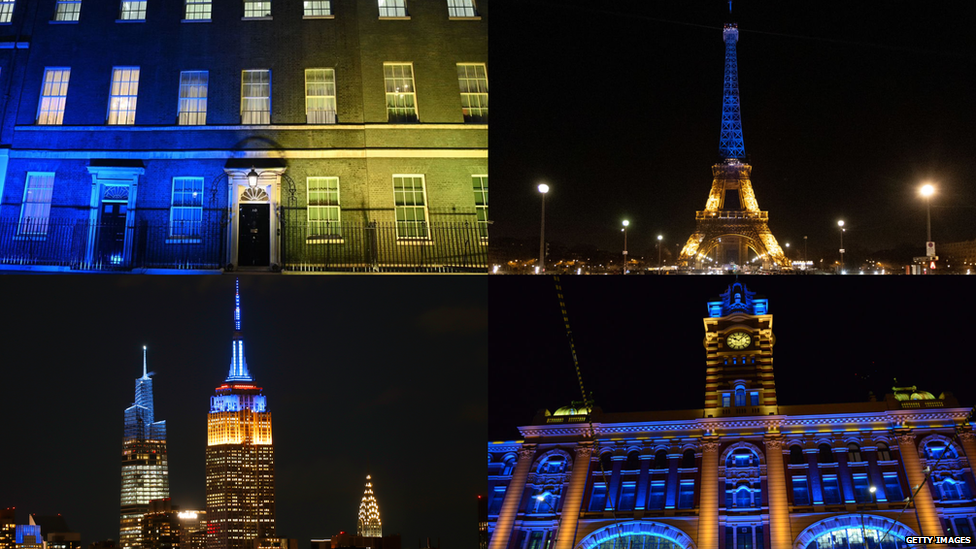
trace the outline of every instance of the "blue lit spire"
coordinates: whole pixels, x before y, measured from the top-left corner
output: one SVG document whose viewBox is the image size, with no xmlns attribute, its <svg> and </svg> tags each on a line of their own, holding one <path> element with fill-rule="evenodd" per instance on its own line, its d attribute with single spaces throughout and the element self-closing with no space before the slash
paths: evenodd
<svg viewBox="0 0 976 549">
<path fill-rule="evenodd" d="M 135 380 L 135 400 L 132 406 L 125 410 L 125 440 L 165 440 L 165 421 L 154 422 L 153 382 L 151 377 L 152 373 L 147 371 L 146 347 L 144 347 L 143 375 Z"/>
<path fill-rule="evenodd" d="M 740 111 L 737 73 L 736 46 L 738 35 L 737 25 L 733 23 L 728 23 L 724 25 L 723 36 L 726 45 L 724 87 L 723 110 L 720 143 L 720 155 L 726 159 L 745 159 L 745 153 Z"/>
<path fill-rule="evenodd" d="M 235 326 L 235 330 L 232 342 L 232 361 L 230 367 L 229 374 L 225 381 L 230 382 L 244 381 L 251 382 L 253 380 L 249 373 L 246 362 L 243 345 L 243 335 L 241 329 L 240 310 L 239 279 L 237 279 L 235 289 L 235 311 L 234 316 Z"/>
</svg>

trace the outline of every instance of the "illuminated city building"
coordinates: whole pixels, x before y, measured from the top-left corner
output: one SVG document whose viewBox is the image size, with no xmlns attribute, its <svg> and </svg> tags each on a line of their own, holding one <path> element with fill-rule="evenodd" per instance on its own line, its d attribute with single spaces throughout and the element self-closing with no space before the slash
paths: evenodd
<svg viewBox="0 0 976 549">
<path fill-rule="evenodd" d="M 704 336 L 706 381 L 702 409 L 616 413 L 585 407 L 542 411 L 528 424 L 518 428 L 524 440 L 488 444 L 488 515 L 491 549 L 599 549 L 636 547 L 662 549 L 884 549 L 907 546 L 907 536 L 972 536 L 976 512 L 971 464 L 976 458 L 976 440 L 971 419 L 950 393 L 936 395 L 910 387 L 895 387 L 883 400 L 842 404 L 788 405 L 777 399 L 772 362 L 775 339 L 769 302 L 736 281 L 717 301 L 708 302 Z M 924 482 L 908 509 L 904 501 Z"/>
<path fill-rule="evenodd" d="M 214 2 L 210 0 L 97 2 L 89 0 L 10 1 L 0 2 L 0 84 L 5 89 L 0 130 L 0 266 L 35 266 L 64 271 L 251 268 L 261 270 L 487 270 L 488 212 L 488 0 L 343 0 Z"/>
<path fill-rule="evenodd" d="M 724 25 L 723 36 L 726 45 L 723 110 L 720 144 L 721 161 L 712 166 L 713 184 L 704 210 L 696 212 L 696 229 L 684 246 L 678 260 L 679 264 L 698 268 L 728 264 L 745 265 L 750 249 L 763 266 L 788 267 L 788 260 L 768 226 L 768 212 L 760 210 L 750 179 L 752 167 L 746 160 L 739 101 L 736 45 L 738 38 L 737 24 L 732 23 Z"/>
<path fill-rule="evenodd" d="M 152 380 L 146 366 L 146 348 L 144 347 L 143 375 L 136 380 L 135 403 L 124 411 L 124 433 L 122 457 L 121 519 L 119 545 L 122 549 L 140 548 L 142 531 L 141 522 L 151 500 L 169 497 L 169 485 L 165 421 L 154 421 Z"/>
<path fill-rule="evenodd" d="M 40 527 L 42 537 L 44 541 L 45 549 L 79 549 L 80 545 L 80 533 L 73 532 L 69 529 L 63 516 L 61 515 L 43 516 L 32 514 L 29 517 L 29 523 Z"/>
<path fill-rule="evenodd" d="M 15 542 L 15 529 L 16 525 L 15 508 L 11 507 L 10 508 L 0 509 L 0 549 L 13 549 Z"/>
<path fill-rule="evenodd" d="M 44 549 L 44 542 L 40 526 L 32 524 L 26 525 L 16 525 L 14 530 L 15 534 L 15 547 L 18 549 Z"/>
<path fill-rule="evenodd" d="M 377 501 L 373 492 L 370 475 L 367 475 L 367 480 L 364 493 L 359 510 L 357 536 L 382 538 L 382 526 Z"/>
<path fill-rule="evenodd" d="M 228 375 L 224 383 L 216 388 L 216 394 L 212 397 L 207 422 L 208 439 L 206 457 L 207 549 L 254 549 L 261 546 L 261 539 L 275 539 L 274 451 L 272 440 L 271 414 L 261 387 L 254 384 L 245 359 L 243 334 L 241 330 L 241 313 L 239 284 L 235 295 L 234 330 L 232 341 L 232 357 Z"/>
<path fill-rule="evenodd" d="M 178 507 L 173 505 L 170 498 L 151 501 L 142 522 L 142 549 L 206 549 L 206 513 L 202 511 L 180 511 Z"/>
</svg>

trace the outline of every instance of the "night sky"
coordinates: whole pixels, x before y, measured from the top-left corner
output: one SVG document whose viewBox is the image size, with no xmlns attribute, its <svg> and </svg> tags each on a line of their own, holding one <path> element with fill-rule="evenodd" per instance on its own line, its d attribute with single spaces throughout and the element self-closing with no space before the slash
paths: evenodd
<svg viewBox="0 0 976 549">
<path fill-rule="evenodd" d="M 405 549 L 428 536 L 448 549 L 476 545 L 477 494 L 484 492 L 483 470 L 473 465 L 483 460 L 487 410 L 487 280 L 483 277 L 384 276 L 290 277 L 250 275 L 241 277 L 242 317 L 246 357 L 255 383 L 263 387 L 272 416 L 275 450 L 277 535 L 297 539 L 304 549 L 312 538 L 326 538 L 342 530 L 354 532 L 367 472 L 372 474 L 385 534 L 401 534 Z M 70 528 L 82 534 L 83 547 L 96 540 L 118 539 L 123 410 L 133 402 L 135 379 L 142 374 L 142 346 L 147 344 L 149 369 L 154 372 L 155 418 L 167 421 L 171 498 L 182 509 L 205 509 L 206 417 L 214 390 L 227 376 L 231 353 L 234 281 L 233 276 L 133 277 L 66 276 L 5 277 L 1 346 L 0 414 L 5 425 L 0 464 L 0 508 L 16 506 L 19 520 L 26 525 L 27 513 L 63 514 Z"/>
<path fill-rule="evenodd" d="M 867 401 L 870 390 L 881 400 L 898 378 L 899 387 L 915 385 L 938 396 L 943 391 L 952 391 L 963 406 L 973 406 L 976 394 L 971 382 L 975 359 L 971 354 L 972 323 L 967 320 L 976 308 L 976 296 L 967 277 L 887 277 L 758 277 L 739 277 L 757 296 L 768 298 L 776 342 L 772 351 L 777 398 L 780 405 Z M 706 302 L 717 300 L 735 279 L 729 276 L 664 277 L 563 277 L 561 281 L 584 384 L 605 413 L 703 408 L 705 375 L 704 324 Z M 552 277 L 492 277 L 489 291 L 493 311 L 490 317 L 489 440 L 519 440 L 518 426 L 530 424 L 538 409 L 555 410 L 581 397 Z"/>
<path fill-rule="evenodd" d="M 846 219 L 845 248 L 874 251 L 911 243 L 924 251 L 926 206 L 916 192 L 922 181 L 931 179 L 939 188 L 932 200 L 932 233 L 936 243 L 976 239 L 976 188 L 971 179 L 976 170 L 976 108 L 976 43 L 969 2 L 896 2 L 831 0 L 816 2 L 734 1 L 732 19 L 739 24 L 738 69 L 745 148 L 753 168 L 752 180 L 760 208 L 769 211 L 770 226 L 781 245 L 790 242 L 795 251 L 806 234 L 812 258 L 837 251 L 839 236 L 835 221 Z M 517 9 L 496 10 L 493 21 L 495 127 L 492 144 L 494 190 L 492 200 L 493 238 L 512 237 L 538 241 L 540 209 L 539 182 L 551 185 L 546 201 L 546 237 L 552 244 L 591 245 L 615 251 L 621 248 L 620 220 L 630 219 L 628 238 L 632 255 L 648 254 L 661 233 L 672 251 L 685 242 L 695 227 L 695 211 L 703 209 L 713 180 L 710 168 L 718 159 L 724 64 L 722 25 L 728 18 L 728 2 L 648 1 L 521 0 Z"/>
</svg>

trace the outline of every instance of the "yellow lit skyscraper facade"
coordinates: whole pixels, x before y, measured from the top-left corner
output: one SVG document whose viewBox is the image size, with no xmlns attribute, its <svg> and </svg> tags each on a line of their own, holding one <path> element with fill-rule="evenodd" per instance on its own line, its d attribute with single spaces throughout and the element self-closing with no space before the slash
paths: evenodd
<svg viewBox="0 0 976 549">
<path fill-rule="evenodd" d="M 274 502 L 274 457 L 272 441 L 271 417 L 262 388 L 254 384 L 247 367 L 240 321 L 239 289 L 236 295 L 235 328 L 232 344 L 232 361 L 228 377 L 211 398 L 211 409 L 208 415 L 207 478 L 207 549 L 249 549 L 257 547 L 257 538 L 273 537 L 275 533 Z"/>
<path fill-rule="evenodd" d="M 370 475 L 367 475 L 367 481 L 359 512 L 357 535 L 365 537 L 382 537 L 382 529 L 377 500 L 373 492 Z"/>
</svg>

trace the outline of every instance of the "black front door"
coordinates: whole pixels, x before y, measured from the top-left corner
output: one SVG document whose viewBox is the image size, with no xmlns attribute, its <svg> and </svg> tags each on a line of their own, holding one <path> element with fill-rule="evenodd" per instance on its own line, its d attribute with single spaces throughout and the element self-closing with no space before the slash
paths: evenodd
<svg viewBox="0 0 976 549">
<path fill-rule="evenodd" d="M 270 236 L 269 232 L 270 216 L 270 204 L 255 204 L 245 203 L 240 205 L 238 261 L 240 266 L 268 266 L 270 253 Z"/>
<path fill-rule="evenodd" d="M 104 267 L 122 267 L 124 262 L 124 253 L 127 204 L 121 203 L 103 203 L 99 231 L 97 251 L 97 261 Z"/>
</svg>

